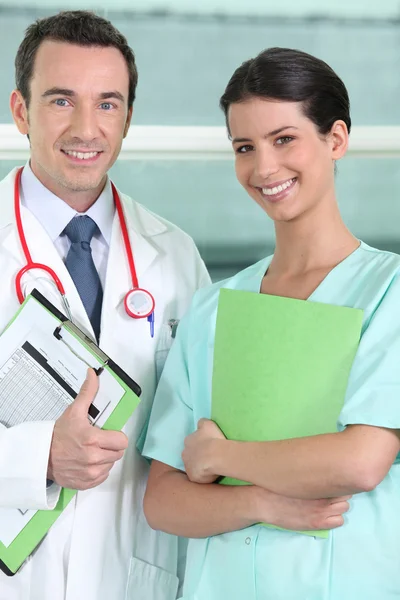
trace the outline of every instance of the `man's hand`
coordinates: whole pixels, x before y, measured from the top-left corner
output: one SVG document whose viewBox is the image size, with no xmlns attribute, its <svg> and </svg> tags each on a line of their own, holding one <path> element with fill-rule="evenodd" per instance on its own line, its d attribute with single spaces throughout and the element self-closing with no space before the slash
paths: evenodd
<svg viewBox="0 0 400 600">
<path fill-rule="evenodd" d="M 251 486 L 254 491 L 256 518 L 257 520 L 291 530 L 308 530 L 331 529 L 339 527 L 344 523 L 343 514 L 349 510 L 349 501 L 352 496 L 346 496 L 337 498 L 314 500 L 297 499 L 281 496 L 257 486 Z"/>
<path fill-rule="evenodd" d="M 190 481 L 197 483 L 212 483 L 221 475 L 214 472 L 212 466 L 216 443 L 222 443 L 226 438 L 219 428 L 213 421 L 206 419 L 200 419 L 198 423 L 198 428 L 196 431 L 185 438 L 184 447 L 182 455 L 186 473 Z"/>
<path fill-rule="evenodd" d="M 104 431 L 90 424 L 88 418 L 88 410 L 98 390 L 98 382 L 97 377 L 93 369 L 89 369 L 84 383 L 78 395 L 74 401 L 65 411 L 55 424 L 50 452 L 47 477 L 61 486 L 78 490 L 83 490 L 95 487 L 106 480 L 112 467 L 117 460 L 121 459 L 129 443 L 125 433 L 113 431 Z"/>
</svg>

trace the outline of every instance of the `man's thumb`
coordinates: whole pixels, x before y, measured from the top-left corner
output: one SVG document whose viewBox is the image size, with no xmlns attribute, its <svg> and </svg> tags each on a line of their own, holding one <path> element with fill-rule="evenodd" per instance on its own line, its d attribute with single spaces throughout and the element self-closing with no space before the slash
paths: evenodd
<svg viewBox="0 0 400 600">
<path fill-rule="evenodd" d="M 88 410 L 96 395 L 99 387 L 98 378 L 95 372 L 92 368 L 88 368 L 86 378 L 81 388 L 79 393 L 73 403 L 74 408 L 74 412 L 78 411 L 81 412 L 83 417 L 87 418 Z"/>
</svg>

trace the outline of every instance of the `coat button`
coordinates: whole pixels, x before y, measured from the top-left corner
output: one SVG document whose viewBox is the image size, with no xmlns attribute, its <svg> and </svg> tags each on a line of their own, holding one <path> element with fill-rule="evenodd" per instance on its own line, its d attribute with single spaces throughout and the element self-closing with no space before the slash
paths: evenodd
<svg viewBox="0 0 400 600">
<path fill-rule="evenodd" d="M 249 545 L 251 542 L 251 538 L 249 537 L 248 536 L 245 540 L 246 545 Z"/>
</svg>

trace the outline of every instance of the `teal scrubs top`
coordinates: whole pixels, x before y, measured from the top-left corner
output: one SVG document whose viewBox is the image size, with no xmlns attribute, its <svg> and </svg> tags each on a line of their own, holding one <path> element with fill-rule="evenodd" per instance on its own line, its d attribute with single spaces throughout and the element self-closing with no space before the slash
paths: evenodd
<svg viewBox="0 0 400 600">
<path fill-rule="evenodd" d="M 373 491 L 353 496 L 350 509 L 341 528 L 331 531 L 325 539 L 255 525 L 245 529 L 204 539 L 190 539 L 189 544 L 183 599 L 189 600 L 400 600 L 400 461 L 399 456 L 385 478 Z M 337 422 L 339 431 L 349 424 L 363 424 L 400 430 L 400 256 L 375 249 L 362 243 L 357 249 L 331 271 L 308 300 L 364 309 L 362 337 L 349 380 L 344 407 Z M 181 455 L 185 437 L 194 431 L 198 420 L 211 415 L 211 382 L 218 295 L 221 287 L 259 292 L 262 279 L 271 260 L 270 256 L 229 279 L 196 292 L 190 311 L 179 325 L 177 336 L 166 363 L 156 396 L 143 452 L 147 456 L 184 471 Z"/>
</svg>

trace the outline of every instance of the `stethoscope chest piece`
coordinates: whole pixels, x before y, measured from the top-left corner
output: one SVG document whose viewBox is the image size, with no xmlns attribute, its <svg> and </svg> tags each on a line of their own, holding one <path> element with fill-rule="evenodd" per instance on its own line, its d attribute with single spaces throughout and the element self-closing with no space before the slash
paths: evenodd
<svg viewBox="0 0 400 600">
<path fill-rule="evenodd" d="M 126 312 L 133 318 L 138 319 L 148 317 L 153 313 L 155 306 L 155 302 L 153 296 L 146 290 L 140 288 L 136 288 L 129 291 L 126 295 L 124 301 Z"/>
<path fill-rule="evenodd" d="M 124 304 L 126 312 L 129 316 L 135 319 L 139 319 L 146 318 L 150 325 L 150 332 L 152 339 L 154 336 L 154 317 L 155 301 L 152 295 L 146 290 L 139 288 L 134 288 L 127 293 L 124 299 Z"/>
</svg>

